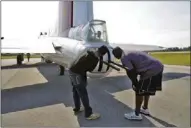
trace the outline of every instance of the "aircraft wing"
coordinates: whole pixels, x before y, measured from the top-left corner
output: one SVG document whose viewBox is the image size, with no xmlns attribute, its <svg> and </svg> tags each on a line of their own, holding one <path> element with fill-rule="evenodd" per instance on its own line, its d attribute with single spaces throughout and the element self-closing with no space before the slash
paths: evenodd
<svg viewBox="0 0 191 128">
<path fill-rule="evenodd" d="M 147 45 L 133 44 L 109 44 L 113 47 L 114 47 L 118 46 L 124 50 L 125 52 L 132 51 L 143 51 L 147 52 L 156 51 L 164 50 L 166 48 L 162 47 L 153 45 Z"/>
<path fill-rule="evenodd" d="M 4 39 L 2 40 L 1 41 L 1 53 L 55 53 L 55 50 L 53 46 L 51 41 L 50 40 L 38 39 L 24 40 L 8 39 Z"/>
</svg>

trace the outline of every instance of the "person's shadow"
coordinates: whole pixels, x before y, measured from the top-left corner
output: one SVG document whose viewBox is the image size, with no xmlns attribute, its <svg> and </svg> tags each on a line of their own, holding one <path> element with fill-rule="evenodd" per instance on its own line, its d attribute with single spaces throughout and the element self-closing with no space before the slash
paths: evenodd
<svg viewBox="0 0 191 128">
<path fill-rule="evenodd" d="M 165 121 L 151 115 L 147 116 L 150 117 L 152 118 L 161 124 L 165 127 L 178 127 L 172 124 L 170 124 L 166 122 Z M 148 115 L 144 115 L 146 116 Z"/>
</svg>

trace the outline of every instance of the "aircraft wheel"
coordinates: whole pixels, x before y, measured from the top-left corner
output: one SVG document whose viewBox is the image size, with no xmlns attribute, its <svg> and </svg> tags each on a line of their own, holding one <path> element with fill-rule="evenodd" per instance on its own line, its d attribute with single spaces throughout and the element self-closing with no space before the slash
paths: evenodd
<svg viewBox="0 0 191 128">
<path fill-rule="evenodd" d="M 49 60 L 45 60 L 46 63 L 51 63 L 53 62 Z"/>
<path fill-rule="evenodd" d="M 59 65 L 59 74 L 60 76 L 64 75 L 65 71 L 65 70 L 64 66 Z"/>
<path fill-rule="evenodd" d="M 17 65 L 22 65 L 22 59 L 20 55 L 17 55 Z"/>
</svg>

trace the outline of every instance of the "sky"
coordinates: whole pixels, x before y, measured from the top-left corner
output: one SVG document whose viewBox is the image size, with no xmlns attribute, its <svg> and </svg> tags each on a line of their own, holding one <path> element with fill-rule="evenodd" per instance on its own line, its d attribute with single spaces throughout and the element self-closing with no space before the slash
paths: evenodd
<svg viewBox="0 0 191 128">
<path fill-rule="evenodd" d="M 93 1 L 94 15 L 94 19 L 100 19 L 105 20 L 107 24 L 108 35 L 110 43 L 124 43 L 139 44 L 158 45 L 166 47 L 181 47 L 190 46 L 190 5 L 189 1 L 149 1 L 151 2 L 145 1 Z M 58 2 L 44 1 L 26 1 L 28 2 L 20 1 L 15 2 L 11 1 L 4 1 L 1 3 L 2 9 L 1 21 L 2 31 L 2 36 L 9 38 L 29 38 L 38 36 L 40 31 L 46 30 L 46 29 L 54 26 L 57 14 Z"/>
<path fill-rule="evenodd" d="M 2 36 L 9 38 L 17 39 L 24 38 L 33 38 L 39 36 L 40 32 L 45 30 L 53 26 L 57 17 L 57 14 L 58 2 L 50 1 L 2 1 L 1 3 L 2 11 L 1 15 L 2 21 L 1 19 L 2 32 Z"/>
</svg>

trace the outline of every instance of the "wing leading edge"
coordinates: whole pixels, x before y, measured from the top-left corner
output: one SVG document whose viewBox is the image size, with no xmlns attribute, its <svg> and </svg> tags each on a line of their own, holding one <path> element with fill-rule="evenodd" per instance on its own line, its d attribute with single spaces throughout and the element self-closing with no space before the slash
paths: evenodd
<svg viewBox="0 0 191 128">
<path fill-rule="evenodd" d="M 165 48 L 159 46 L 151 45 L 147 45 L 133 44 L 109 44 L 113 47 L 117 47 L 118 46 L 124 50 L 125 52 L 132 51 L 143 51 L 147 52 L 158 51 L 164 50 Z"/>
<path fill-rule="evenodd" d="M 33 39 L 35 40 L 17 40 L 3 39 L 5 40 L 1 40 L 1 53 L 55 53 L 55 50 L 53 46 L 51 41 L 49 40 Z"/>
</svg>

